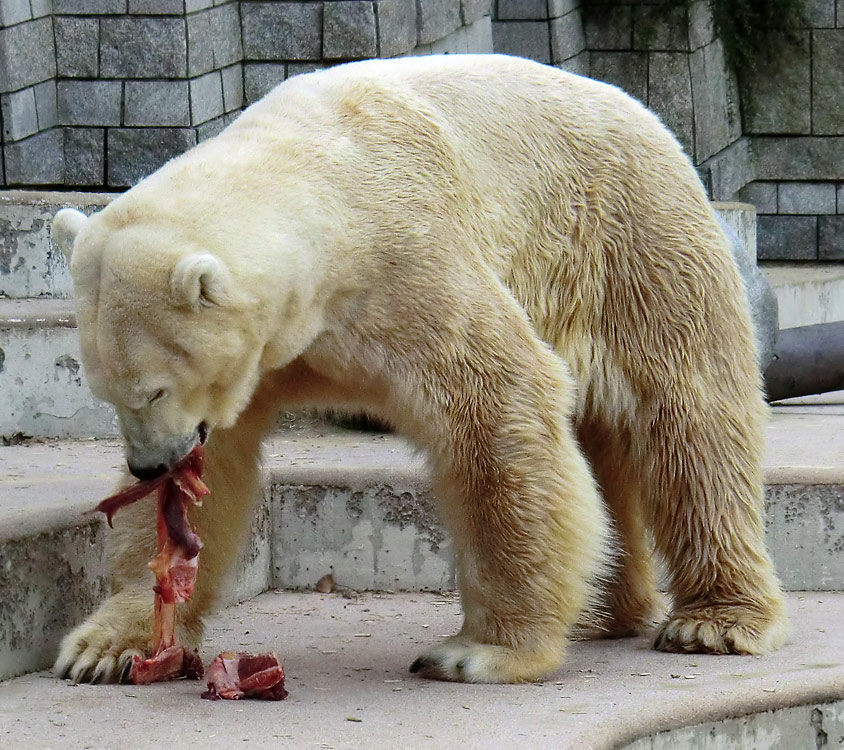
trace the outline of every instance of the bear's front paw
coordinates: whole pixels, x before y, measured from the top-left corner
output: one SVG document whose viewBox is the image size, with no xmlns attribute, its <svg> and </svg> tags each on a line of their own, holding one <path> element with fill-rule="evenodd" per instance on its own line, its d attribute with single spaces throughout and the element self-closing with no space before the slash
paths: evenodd
<svg viewBox="0 0 844 750">
<path fill-rule="evenodd" d="M 107 600 L 91 617 L 64 637 L 53 670 L 58 677 L 70 679 L 75 682 L 86 682 L 101 683 L 126 681 L 134 655 L 143 656 L 151 646 L 152 603 L 150 593 L 124 591 Z"/>
<path fill-rule="evenodd" d="M 562 649 L 560 645 L 548 650 L 522 651 L 500 646 L 478 643 L 458 634 L 428 649 L 413 662 L 410 671 L 426 678 L 460 682 L 483 683 L 516 683 L 537 680 L 556 668 L 562 662 Z"/>
<path fill-rule="evenodd" d="M 659 628 L 654 645 L 657 650 L 685 653 L 738 654 L 762 655 L 778 648 L 787 640 L 788 628 L 785 615 L 778 612 L 767 614 L 741 606 L 723 606 L 706 607 L 689 611 L 677 611 Z"/>
</svg>

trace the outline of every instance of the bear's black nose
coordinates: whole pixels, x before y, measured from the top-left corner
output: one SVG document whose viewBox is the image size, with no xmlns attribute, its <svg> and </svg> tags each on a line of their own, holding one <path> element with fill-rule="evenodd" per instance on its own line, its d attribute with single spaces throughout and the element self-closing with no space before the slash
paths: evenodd
<svg viewBox="0 0 844 750">
<path fill-rule="evenodd" d="M 140 480 L 144 481 L 158 478 L 167 472 L 168 468 L 162 463 L 152 467 L 136 466 L 131 463 L 128 463 L 128 467 L 131 474 Z"/>
</svg>

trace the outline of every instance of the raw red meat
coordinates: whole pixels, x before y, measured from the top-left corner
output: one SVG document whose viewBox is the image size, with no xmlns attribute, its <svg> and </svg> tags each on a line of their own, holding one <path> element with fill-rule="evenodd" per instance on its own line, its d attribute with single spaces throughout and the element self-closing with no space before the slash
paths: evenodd
<svg viewBox="0 0 844 750">
<path fill-rule="evenodd" d="M 176 644 L 175 634 L 176 604 L 188 601 L 193 593 L 198 565 L 198 556 L 202 543 L 187 519 L 187 510 L 190 503 L 200 505 L 203 496 L 210 492 L 201 479 L 203 464 L 203 449 L 198 445 L 181 463 L 168 473 L 156 479 L 137 483 L 106 499 L 97 506 L 97 510 L 104 512 L 111 527 L 113 514 L 119 509 L 158 489 L 157 539 L 159 553 L 149 564 L 156 577 L 153 640 L 153 656 L 145 659 L 135 656 L 129 678 L 136 684 L 146 684 L 181 677 L 201 679 L 204 669 L 197 652 Z"/>
<path fill-rule="evenodd" d="M 208 689 L 201 697 L 210 700 L 252 698 L 271 700 L 281 700 L 287 697 L 283 667 L 274 653 L 253 654 L 229 652 L 223 652 L 215 658 L 208 668 L 206 676 Z"/>
</svg>

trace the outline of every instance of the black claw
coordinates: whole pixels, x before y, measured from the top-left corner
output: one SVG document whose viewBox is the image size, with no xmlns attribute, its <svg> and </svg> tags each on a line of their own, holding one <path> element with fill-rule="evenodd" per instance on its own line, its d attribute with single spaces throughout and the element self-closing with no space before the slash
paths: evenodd
<svg viewBox="0 0 844 750">
<path fill-rule="evenodd" d="M 455 666 L 458 671 L 462 671 L 465 669 L 466 665 L 466 659 L 462 659 L 457 662 Z"/>
<path fill-rule="evenodd" d="M 130 658 L 124 665 L 121 669 L 119 673 L 117 682 L 121 684 L 126 684 L 131 682 L 130 678 L 130 674 L 133 662 Z"/>
<path fill-rule="evenodd" d="M 417 673 L 421 670 L 430 665 L 429 661 L 419 656 L 412 664 L 409 669 L 410 673 Z"/>
</svg>

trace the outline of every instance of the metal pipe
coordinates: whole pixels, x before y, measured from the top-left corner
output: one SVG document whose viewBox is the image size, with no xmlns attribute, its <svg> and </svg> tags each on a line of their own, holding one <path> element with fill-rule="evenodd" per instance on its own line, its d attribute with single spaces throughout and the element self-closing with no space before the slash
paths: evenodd
<svg viewBox="0 0 844 750">
<path fill-rule="evenodd" d="M 763 373 L 768 401 L 775 401 L 795 397 L 844 390 L 844 321 L 834 322 L 779 330 L 773 358 Z"/>
</svg>

